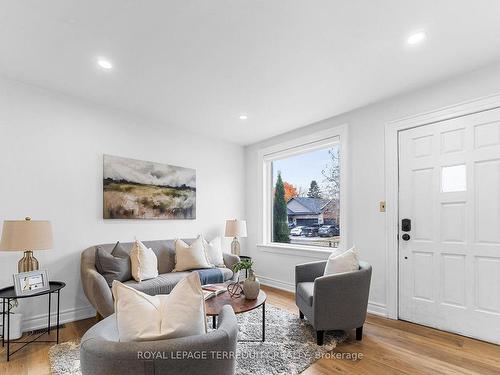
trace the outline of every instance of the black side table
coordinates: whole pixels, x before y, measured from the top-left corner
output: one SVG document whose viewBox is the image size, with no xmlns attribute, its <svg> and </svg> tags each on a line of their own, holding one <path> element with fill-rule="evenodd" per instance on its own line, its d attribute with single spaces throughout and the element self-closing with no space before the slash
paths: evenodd
<svg viewBox="0 0 500 375">
<path fill-rule="evenodd" d="M 51 281 L 49 290 L 39 292 L 39 293 L 23 296 L 17 296 L 15 292 L 14 286 L 4 288 L 0 290 L 0 298 L 2 298 L 2 348 L 7 342 L 7 349 L 6 353 L 7 357 L 7 361 L 9 361 L 11 356 L 29 344 L 34 342 L 41 343 L 54 342 L 59 343 L 59 328 L 60 306 L 60 290 L 66 286 L 65 282 Z M 27 341 L 13 341 L 13 343 L 22 343 L 23 345 L 11 353 L 10 350 L 10 315 L 8 309 L 11 300 L 36 297 L 44 295 L 48 295 L 49 306 L 48 311 L 48 320 L 47 329 L 38 335 L 34 339 Z M 50 336 L 51 328 L 50 322 L 51 314 L 51 297 L 53 293 L 57 293 L 57 307 L 56 340 L 37 340 L 47 332 Z M 7 315 L 7 331 L 5 324 L 5 315 Z"/>
</svg>

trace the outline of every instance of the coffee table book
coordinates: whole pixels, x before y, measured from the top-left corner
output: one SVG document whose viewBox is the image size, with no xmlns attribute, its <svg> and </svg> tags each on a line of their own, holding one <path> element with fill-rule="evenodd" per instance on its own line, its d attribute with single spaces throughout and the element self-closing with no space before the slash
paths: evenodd
<svg viewBox="0 0 500 375">
<path fill-rule="evenodd" d="M 227 291 L 227 287 L 224 285 L 207 284 L 207 285 L 202 286 L 203 293 L 204 295 L 204 299 L 207 300 L 211 298 L 219 295 Z"/>
</svg>

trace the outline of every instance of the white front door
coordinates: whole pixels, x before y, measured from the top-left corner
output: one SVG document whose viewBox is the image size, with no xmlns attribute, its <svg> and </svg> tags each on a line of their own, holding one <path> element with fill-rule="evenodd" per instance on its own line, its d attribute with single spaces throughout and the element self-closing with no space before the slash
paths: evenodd
<svg viewBox="0 0 500 375">
<path fill-rule="evenodd" d="M 493 342 L 500 343 L 500 109 L 496 109 L 399 132 L 399 315 L 401 319 Z M 402 228 L 404 219 L 411 220 L 411 228 Z"/>
</svg>

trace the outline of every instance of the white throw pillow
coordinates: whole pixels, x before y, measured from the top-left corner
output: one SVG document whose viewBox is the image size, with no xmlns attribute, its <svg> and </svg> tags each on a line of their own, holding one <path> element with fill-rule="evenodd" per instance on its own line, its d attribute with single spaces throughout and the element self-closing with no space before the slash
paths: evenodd
<svg viewBox="0 0 500 375">
<path fill-rule="evenodd" d="M 328 275 L 340 273 L 349 272 L 355 271 L 359 269 L 359 261 L 357 251 L 355 247 L 353 247 L 346 251 L 339 254 L 339 251 L 334 251 L 329 257 L 325 268 L 324 275 Z"/>
<path fill-rule="evenodd" d="M 130 253 L 131 267 L 131 272 L 132 276 L 136 281 L 141 282 L 141 281 L 157 277 L 158 275 L 158 267 L 156 254 L 152 250 L 148 248 L 140 241 L 136 240 L 132 248 Z"/>
<path fill-rule="evenodd" d="M 203 238 L 203 242 L 204 246 L 209 262 L 216 267 L 225 267 L 223 256 L 221 241 L 221 237 L 219 236 L 213 239 L 209 242 Z"/>
<path fill-rule="evenodd" d="M 178 238 L 175 242 L 175 255 L 176 263 L 174 271 L 175 272 L 190 270 L 194 269 L 213 268 L 213 265 L 209 261 L 204 247 L 202 238 L 198 237 L 191 245 L 186 244 L 186 243 Z"/>
<path fill-rule="evenodd" d="M 120 341 L 142 341 L 155 340 L 161 338 L 161 311 L 160 302 L 164 295 L 150 296 L 125 285 L 115 279 L 112 285 L 112 292 L 114 299 L 114 307 Z"/>
<path fill-rule="evenodd" d="M 120 342 L 135 341 L 148 341 L 183 337 L 207 333 L 204 298 L 198 273 L 191 273 L 179 282 L 169 295 L 150 296 L 125 285 L 115 280 L 112 286 L 119 338 Z"/>
</svg>

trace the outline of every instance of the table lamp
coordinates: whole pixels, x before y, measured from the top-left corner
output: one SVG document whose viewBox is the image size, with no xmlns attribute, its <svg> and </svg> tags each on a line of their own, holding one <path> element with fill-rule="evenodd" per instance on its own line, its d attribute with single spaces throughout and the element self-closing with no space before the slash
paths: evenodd
<svg viewBox="0 0 500 375">
<path fill-rule="evenodd" d="M 225 237 L 234 237 L 231 246 L 231 253 L 235 255 L 240 255 L 240 245 L 238 237 L 246 237 L 247 235 L 246 220 L 238 220 L 234 219 L 232 220 L 226 220 L 225 233 Z"/>
<path fill-rule="evenodd" d="M 39 270 L 39 265 L 38 261 L 33 255 L 33 250 L 44 250 L 53 248 L 53 243 L 51 223 L 48 221 L 41 221 L 33 220 L 29 217 L 26 217 L 25 220 L 4 220 L 2 234 L 0 242 L 0 251 L 24 251 L 24 256 L 18 263 L 18 273 Z"/>
</svg>

